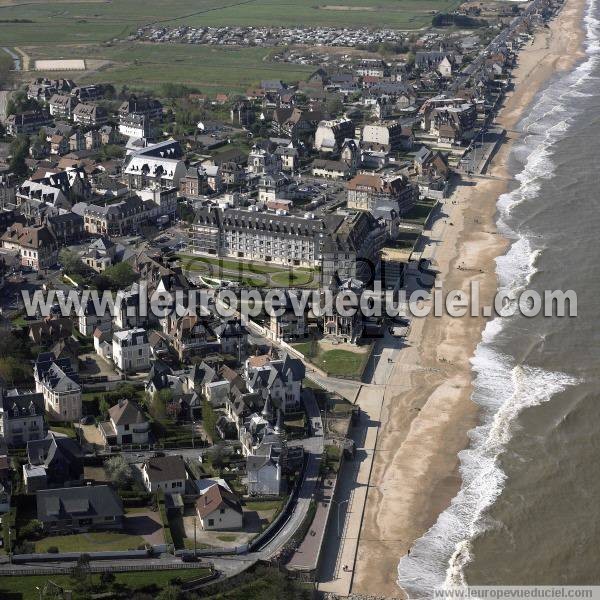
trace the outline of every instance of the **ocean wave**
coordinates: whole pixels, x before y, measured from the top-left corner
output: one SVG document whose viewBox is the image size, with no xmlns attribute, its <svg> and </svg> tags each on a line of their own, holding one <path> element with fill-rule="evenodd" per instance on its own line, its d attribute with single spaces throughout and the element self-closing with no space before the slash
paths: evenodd
<svg viewBox="0 0 600 600">
<path fill-rule="evenodd" d="M 498 457 L 511 437 L 515 419 L 525 409 L 547 401 L 567 387 L 578 382 L 567 374 L 515 364 L 512 357 L 502 354 L 494 346 L 506 323 L 505 319 L 497 318 L 487 323 L 472 361 L 472 367 L 475 375 L 473 399 L 481 408 L 481 425 L 471 430 L 469 447 L 459 454 L 462 485 L 458 494 L 425 535 L 415 542 L 409 555 L 401 558 L 398 567 L 398 582 L 411 598 L 430 597 L 435 588 L 445 585 L 465 585 L 465 567 L 472 559 L 472 542 L 475 536 L 493 525 L 485 515 L 503 489 L 505 476 L 498 464 Z M 513 147 L 512 154 L 524 166 L 516 177 L 519 187 L 500 196 L 497 203 L 499 232 L 512 242 L 508 252 L 496 260 L 496 271 L 501 289 L 516 290 L 527 286 L 536 272 L 536 263 L 543 249 L 534 247 L 533 236 L 514 222 L 513 214 L 516 207 L 525 202 L 537 202 L 541 182 L 554 176 L 555 168 L 551 157 L 554 144 L 565 135 L 578 111 L 577 100 L 588 97 L 586 85 L 593 86 L 599 78 L 594 70 L 600 62 L 600 20 L 593 16 L 597 0 L 590 0 L 584 22 L 586 33 L 586 58 L 571 73 L 558 77 L 539 95 L 529 114 L 520 124 L 526 135 L 521 142 Z"/>
<path fill-rule="evenodd" d="M 512 357 L 500 353 L 493 347 L 493 340 L 502 328 L 499 318 L 489 322 L 472 363 L 476 376 L 473 399 L 481 408 L 482 424 L 470 431 L 470 447 L 459 454 L 463 485 L 449 507 L 442 513 L 433 527 L 414 544 L 410 554 L 399 561 L 398 582 L 411 598 L 430 597 L 434 589 L 443 586 L 465 585 L 464 567 L 471 561 L 472 538 L 496 525 L 485 515 L 503 489 L 505 476 L 498 464 L 498 458 L 510 440 L 516 418 L 524 409 L 546 402 L 556 394 L 578 381 L 566 374 L 512 363 Z"/>
</svg>

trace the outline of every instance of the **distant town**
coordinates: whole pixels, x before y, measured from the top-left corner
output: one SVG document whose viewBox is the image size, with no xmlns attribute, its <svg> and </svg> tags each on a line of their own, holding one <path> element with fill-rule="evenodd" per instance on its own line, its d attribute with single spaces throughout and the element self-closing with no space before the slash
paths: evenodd
<svg viewBox="0 0 600 600">
<path fill-rule="evenodd" d="M 248 568 L 274 564 L 296 581 L 315 582 L 327 537 L 336 536 L 363 507 L 357 505 L 340 524 L 340 506 L 334 502 L 340 465 L 356 459 L 358 434 L 369 425 L 348 391 L 370 382 L 387 367 L 377 363 L 382 348 L 401 346 L 412 324 L 407 317 L 383 318 L 340 312 L 320 317 L 308 305 L 298 312 L 297 299 L 302 290 L 352 291 L 358 297 L 375 287 L 394 292 L 434 283 L 435 265 L 424 235 L 440 218 L 458 180 L 482 176 L 506 133 L 493 120 L 511 83 L 517 52 L 561 5 L 557 0 L 537 0 L 507 9 L 502 24 L 461 35 L 428 30 L 410 38 L 391 29 L 144 26 L 131 39 L 162 45 L 166 43 L 279 47 L 273 61 L 314 65 L 310 75 L 301 81 L 262 80 L 242 93 L 204 94 L 173 83 L 172 95 L 143 93 L 105 81 L 100 70 L 94 83 L 42 76 L 18 82 L 7 97 L 0 149 L 0 502 L 0 597 L 5 582 L 39 576 L 39 597 L 88 597 L 90 587 L 118 599 L 120 584 L 136 592 L 130 571 L 169 572 L 164 581 L 185 598 L 241 577 Z M 245 289 L 281 290 L 286 300 L 277 315 L 223 317 L 213 304 L 205 311 L 182 310 L 163 317 L 139 309 L 153 293 L 230 290 L 234 295 Z M 90 302 L 67 314 L 55 304 L 44 314 L 27 314 L 22 291 L 63 294 L 107 290 L 116 300 L 113 315 Z M 338 548 L 340 577 L 351 570 L 348 545 Z"/>
</svg>

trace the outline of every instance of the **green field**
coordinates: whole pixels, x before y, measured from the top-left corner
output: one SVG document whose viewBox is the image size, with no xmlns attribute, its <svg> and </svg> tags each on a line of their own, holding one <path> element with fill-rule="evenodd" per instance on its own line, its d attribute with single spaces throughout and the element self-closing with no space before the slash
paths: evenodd
<svg viewBox="0 0 600 600">
<path fill-rule="evenodd" d="M 317 3 L 307 0 L 284 3 L 274 0 L 174 0 L 167 2 L 160 0 L 104 0 L 80 2 L 41 0 L 18 4 L 4 0 L 0 0 L 0 19 L 5 21 L 13 19 L 30 20 L 32 23 L 0 23 L 0 35 L 3 45 L 31 45 L 61 43 L 75 44 L 111 41 L 115 38 L 124 38 L 142 25 L 156 23 L 172 26 L 184 24 L 195 26 L 220 26 L 229 25 L 252 26 L 354 26 L 393 27 L 401 29 L 416 29 L 431 24 L 432 11 L 449 12 L 460 3 L 456 0 L 347 0 L 342 3 L 337 1 Z"/>
<path fill-rule="evenodd" d="M 93 532 L 87 533 L 59 536 L 50 536 L 36 542 L 35 545 L 36 552 L 46 552 L 49 547 L 54 546 L 58 548 L 60 552 L 80 552 L 133 550 L 144 544 L 144 540 L 139 536 L 134 536 L 116 532 Z"/>
<path fill-rule="evenodd" d="M 389 27 L 407 30 L 421 29 L 429 25 L 435 12 L 450 12 L 460 4 L 459 0 L 350 0 L 345 2 L 317 3 L 301 0 L 285 4 L 275 0 L 179 0 L 168 2 L 161 0 L 89 0 L 82 2 L 40 0 L 21 3 L 11 0 L 0 0 L 0 38 L 4 47 L 19 47 L 31 58 L 30 70 L 36 59 L 86 59 L 86 72 L 37 72 L 53 77 L 65 76 L 82 81 L 104 81 L 137 89 L 155 89 L 163 83 L 174 82 L 193 86 L 210 95 L 221 92 L 240 92 L 264 79 L 280 79 L 292 83 L 304 79 L 314 68 L 310 66 L 270 62 L 269 55 L 278 48 L 200 46 L 185 44 L 152 44 L 127 41 L 128 36 L 144 25 L 158 23 L 168 26 L 280 26 Z M 9 22 L 14 19 L 25 20 L 31 22 Z"/>
<path fill-rule="evenodd" d="M 142 571 L 122 573 L 115 573 L 115 584 L 122 587 L 127 586 L 133 591 L 143 590 L 144 588 L 159 589 L 168 586 L 172 579 L 179 578 L 183 581 L 196 579 L 210 574 L 207 568 L 190 568 L 189 569 Z M 72 589 L 73 581 L 68 575 L 57 575 L 55 576 L 35 576 L 3 577 L 0 583 L 0 598 L 6 597 L 2 593 L 13 594 L 9 597 L 20 597 L 24 600 L 38 600 L 40 596 L 37 587 L 42 588 L 49 580 L 67 589 Z M 99 583 L 100 575 L 93 575 L 94 581 Z"/>
</svg>

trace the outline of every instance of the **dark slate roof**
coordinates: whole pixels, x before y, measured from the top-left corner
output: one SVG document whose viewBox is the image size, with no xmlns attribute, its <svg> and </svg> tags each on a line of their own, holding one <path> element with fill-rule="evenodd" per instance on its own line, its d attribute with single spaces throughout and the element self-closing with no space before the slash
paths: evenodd
<svg viewBox="0 0 600 600">
<path fill-rule="evenodd" d="M 56 462 L 63 462 L 70 464 L 83 457 L 83 453 L 79 444 L 70 438 L 53 436 L 40 440 L 32 440 L 27 443 L 27 452 L 30 465 L 43 465 L 47 466 Z"/>
<path fill-rule="evenodd" d="M 37 503 L 37 518 L 43 522 L 62 520 L 70 518 L 101 517 L 122 517 L 124 513 L 121 501 L 115 491 L 107 485 L 89 486 L 41 490 L 36 493 Z"/>
<path fill-rule="evenodd" d="M 25 416 L 40 415 L 44 415 L 44 401 L 42 393 L 33 393 L 29 392 L 21 393 L 15 389 L 4 393 L 1 399 L 3 412 L 7 418 L 12 419 L 22 418 Z"/>
<path fill-rule="evenodd" d="M 145 463 L 144 468 L 148 475 L 149 481 L 166 481 L 171 480 L 186 479 L 186 473 L 185 464 L 182 457 L 178 455 L 173 456 L 155 457 L 150 459 Z"/>
</svg>

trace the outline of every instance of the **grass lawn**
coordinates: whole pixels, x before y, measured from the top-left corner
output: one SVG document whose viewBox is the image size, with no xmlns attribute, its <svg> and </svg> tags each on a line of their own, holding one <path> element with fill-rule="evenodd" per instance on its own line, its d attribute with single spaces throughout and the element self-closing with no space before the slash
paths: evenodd
<svg viewBox="0 0 600 600">
<path fill-rule="evenodd" d="M 76 432 L 74 428 L 66 426 L 50 424 L 49 426 L 49 430 L 56 433 L 65 435 L 68 437 L 75 439 L 76 437 Z"/>
<path fill-rule="evenodd" d="M 178 578 L 184 581 L 192 580 L 209 574 L 209 570 L 204 568 L 188 568 L 190 569 L 146 571 L 136 571 L 124 573 L 114 573 L 116 578 L 115 583 L 123 587 L 127 586 L 133 591 L 141 590 L 145 588 L 160 589 L 169 585 L 174 578 Z M 20 594 L 23 600 L 39 600 L 39 593 L 35 587 L 43 588 L 49 579 L 66 589 L 72 589 L 73 583 L 70 577 L 66 575 L 57 575 L 52 577 L 44 576 L 34 576 L 2 577 L 0 584 L 0 598 L 4 598 L 3 594 Z M 96 584 L 96 591 L 101 592 L 100 575 L 94 575 L 93 580 Z"/>
<path fill-rule="evenodd" d="M 282 509 L 283 500 L 266 500 L 262 501 L 250 501 L 245 503 L 245 508 L 249 510 L 261 511 L 265 511 L 274 510 L 278 512 Z"/>
<path fill-rule="evenodd" d="M 75 552 L 80 551 L 84 552 L 112 550 L 122 550 L 137 549 L 140 545 L 144 544 L 144 540 L 139 536 L 134 536 L 116 532 L 92 532 L 79 534 L 59 536 L 50 536 L 35 542 L 35 546 L 36 552 L 46 552 L 50 546 L 55 546 L 62 552 Z"/>
<path fill-rule="evenodd" d="M 182 266 L 186 269 L 193 269 L 194 263 L 202 263 L 214 266 L 227 271 L 236 271 L 242 276 L 244 275 L 257 274 L 279 273 L 286 270 L 285 266 L 268 265 L 241 261 L 237 261 L 233 259 L 213 258 L 209 256 L 200 256 L 185 254 L 177 254 L 182 262 Z M 228 275 L 222 275 L 226 278 Z"/>
<path fill-rule="evenodd" d="M 191 425 L 183 425 L 172 420 L 165 418 L 152 421 L 151 425 L 153 433 L 157 438 L 159 443 L 164 444 L 166 448 L 171 444 L 191 444 L 193 439 L 197 445 L 201 445 L 201 438 L 197 435 L 192 437 L 192 432 Z"/>
<path fill-rule="evenodd" d="M 295 271 L 287 271 L 280 273 L 273 274 L 271 277 L 271 284 L 280 285 L 287 287 L 294 286 L 303 286 L 311 284 L 318 285 L 318 279 L 313 272 L 306 272 L 293 270 Z"/>
<path fill-rule="evenodd" d="M 407 221 L 412 221 L 420 224 L 424 224 L 429 216 L 432 210 L 434 205 L 424 202 L 418 202 L 412 209 L 403 215 L 403 219 Z"/>
<path fill-rule="evenodd" d="M 348 350 L 338 349 L 324 351 L 316 344 L 316 354 L 313 342 L 303 342 L 292 345 L 295 349 L 304 355 L 306 359 L 331 376 L 344 377 L 358 380 L 361 376 L 366 362 L 370 356 L 370 352 L 356 352 Z"/>
</svg>

